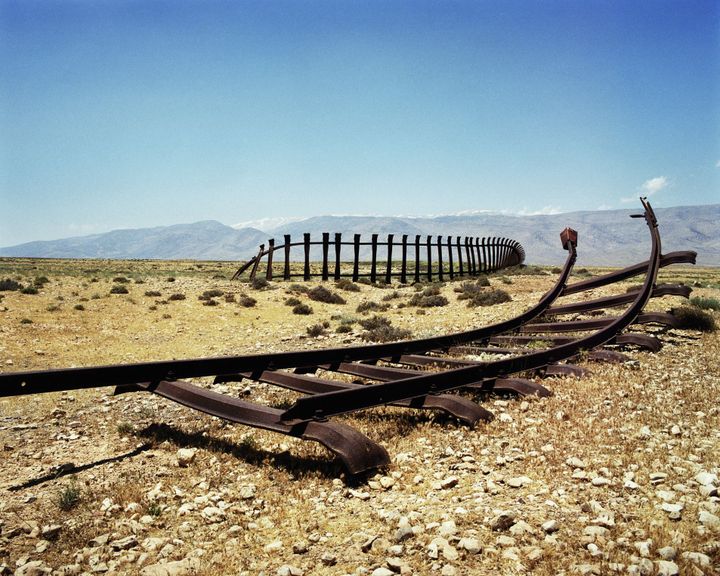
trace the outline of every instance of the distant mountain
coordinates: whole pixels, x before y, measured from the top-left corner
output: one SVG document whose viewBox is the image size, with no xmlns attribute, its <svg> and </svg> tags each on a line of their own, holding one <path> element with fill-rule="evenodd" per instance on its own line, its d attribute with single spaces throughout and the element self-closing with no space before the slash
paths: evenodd
<svg viewBox="0 0 720 576">
<path fill-rule="evenodd" d="M 559 232 L 568 225 L 579 232 L 578 250 L 580 266 L 622 266 L 646 259 L 649 247 L 647 230 L 643 221 L 631 220 L 627 216 L 640 210 L 632 210 L 590 211 L 548 215 L 525 216 L 485 213 L 474 213 L 427 218 L 366 216 L 318 216 L 299 221 L 291 221 L 265 232 L 250 227 L 238 229 L 213 221 L 208 221 L 164 227 L 114 231 L 102 234 L 51 241 L 33 242 L 0 249 L 0 256 L 87 258 L 109 258 L 246 260 L 257 252 L 259 244 L 273 237 L 279 245 L 284 234 L 291 234 L 294 241 L 300 241 L 303 233 L 310 232 L 314 240 L 320 239 L 322 232 L 343 233 L 343 240 L 351 240 L 353 234 L 360 233 L 366 240 L 374 232 L 383 238 L 392 233 L 397 239 L 407 233 L 413 242 L 415 234 L 489 237 L 502 236 L 518 240 L 526 250 L 526 262 L 534 264 L 558 264 L 564 261 L 564 252 L 560 246 Z M 663 243 L 663 252 L 678 250 L 697 250 L 699 266 L 720 266 L 720 204 L 656 209 Z M 291 256 L 299 259 L 302 254 L 299 250 Z"/>
<path fill-rule="evenodd" d="M 64 258 L 153 259 L 234 260 L 247 257 L 256 252 L 258 244 L 267 240 L 266 233 L 251 228 L 235 229 L 216 221 L 202 221 L 191 224 L 181 224 L 164 227 L 116 230 L 107 233 L 49 241 L 37 241 L 0 249 L 0 256 L 16 256 Z"/>
</svg>

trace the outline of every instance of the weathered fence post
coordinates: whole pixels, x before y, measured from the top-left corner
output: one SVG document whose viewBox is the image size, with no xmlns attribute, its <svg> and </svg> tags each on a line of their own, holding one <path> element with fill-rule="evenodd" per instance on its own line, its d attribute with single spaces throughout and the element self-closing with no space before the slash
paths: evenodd
<svg viewBox="0 0 720 576">
<path fill-rule="evenodd" d="M 452 250 L 452 237 L 448 235 L 447 240 L 447 245 L 449 265 L 449 270 L 450 280 L 454 279 L 454 268 Z"/>
<path fill-rule="evenodd" d="M 322 235 L 322 280 L 327 282 L 328 278 L 328 263 L 329 241 L 329 232 L 323 232 Z"/>
<path fill-rule="evenodd" d="M 268 257 L 267 264 L 266 279 L 270 282 L 273 278 L 273 269 L 272 271 L 273 262 L 274 246 L 275 242 L 274 239 L 268 239 Z"/>
<path fill-rule="evenodd" d="M 432 248 L 431 244 L 433 240 L 429 234 L 426 239 L 427 266 L 427 275 L 428 281 L 432 282 Z"/>
<path fill-rule="evenodd" d="M 459 275 L 462 277 L 464 274 L 462 254 L 461 240 L 461 236 L 457 236 L 456 240 L 457 246 L 458 261 L 459 271 Z"/>
<path fill-rule="evenodd" d="M 386 284 L 390 284 L 392 275 L 392 255 L 393 241 L 394 235 L 389 233 L 387 240 L 387 260 L 386 273 L 385 278 Z"/>
<path fill-rule="evenodd" d="M 290 259 L 291 239 L 291 235 L 285 233 L 284 238 L 284 271 L 283 275 L 285 281 L 290 279 Z"/>
<path fill-rule="evenodd" d="M 469 239 L 469 255 L 471 271 L 471 275 L 476 276 L 478 271 L 475 254 L 474 243 L 475 239 L 471 236 Z"/>
<path fill-rule="evenodd" d="M 403 233 L 402 238 L 402 259 L 400 280 L 403 284 L 407 283 L 407 241 L 408 235 Z"/>
<path fill-rule="evenodd" d="M 370 279 L 371 283 L 376 283 L 376 274 L 377 244 L 378 234 L 371 234 L 371 264 Z"/>
<path fill-rule="evenodd" d="M 359 263 L 360 241 L 360 234 L 355 234 L 354 237 L 354 247 L 353 245 L 354 253 L 353 270 L 352 281 L 357 282 L 359 275 Z"/>
<path fill-rule="evenodd" d="M 341 240 L 342 234 L 340 233 L 335 233 L 335 239 L 334 243 L 335 251 L 335 263 L 334 278 L 336 281 L 340 279 L 340 272 L 341 250 L 342 244 Z"/>
<path fill-rule="evenodd" d="M 416 235 L 415 240 L 415 265 L 414 282 L 419 284 L 420 278 L 420 235 Z"/>
<path fill-rule="evenodd" d="M 253 280 L 255 279 L 257 270 L 262 256 L 264 251 L 264 244 L 260 244 L 258 253 L 252 267 L 250 274 L 250 279 Z"/>
<path fill-rule="evenodd" d="M 479 275 L 482 271 L 482 259 L 481 248 L 483 244 L 482 238 L 476 236 L 476 241 L 475 250 L 477 257 L 477 269 Z"/>
<path fill-rule="evenodd" d="M 310 280 L 310 233 L 304 233 L 304 280 L 306 281 Z"/>
<path fill-rule="evenodd" d="M 438 235 L 437 239 L 438 267 L 438 278 L 441 283 L 444 279 L 443 265 L 442 248 L 442 236 Z"/>
</svg>

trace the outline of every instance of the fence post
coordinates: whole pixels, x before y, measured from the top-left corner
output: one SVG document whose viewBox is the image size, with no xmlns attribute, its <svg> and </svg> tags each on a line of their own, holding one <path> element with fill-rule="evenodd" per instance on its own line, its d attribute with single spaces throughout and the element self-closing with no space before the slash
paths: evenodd
<svg viewBox="0 0 720 576">
<path fill-rule="evenodd" d="M 443 265 L 442 248 L 442 236 L 438 235 L 437 239 L 438 267 L 438 278 L 441 283 L 444 279 Z"/>
<path fill-rule="evenodd" d="M 370 280 L 373 285 L 376 281 L 376 274 L 377 244 L 378 234 L 371 234 L 371 265 Z"/>
<path fill-rule="evenodd" d="M 387 240 L 387 262 L 386 273 L 385 278 L 386 284 L 390 284 L 392 280 L 392 255 L 393 241 L 394 235 L 389 233 Z"/>
<path fill-rule="evenodd" d="M 464 274 L 462 254 L 461 240 L 461 236 L 457 236 L 456 241 L 458 257 L 459 275 L 462 277 Z"/>
<path fill-rule="evenodd" d="M 360 234 L 354 234 L 354 253 L 353 270 L 352 281 L 357 282 L 359 274 L 359 263 L 360 241 Z"/>
<path fill-rule="evenodd" d="M 476 276 L 478 271 L 475 252 L 474 245 L 475 240 L 473 237 L 469 237 L 469 259 L 470 261 L 469 265 L 471 269 L 471 275 Z"/>
<path fill-rule="evenodd" d="M 452 250 L 452 237 L 448 235 L 447 240 L 448 257 L 449 263 L 449 275 L 451 280 L 454 279 L 454 268 Z"/>
<path fill-rule="evenodd" d="M 407 282 L 407 242 L 408 234 L 404 234 L 402 237 L 402 257 L 401 272 L 400 281 L 403 285 Z"/>
<path fill-rule="evenodd" d="M 304 233 L 304 280 L 306 281 L 310 280 L 310 233 Z"/>
<path fill-rule="evenodd" d="M 268 259 L 267 263 L 266 280 L 271 281 L 273 277 L 273 269 L 272 271 L 273 262 L 274 246 L 275 242 L 274 239 L 268 239 Z"/>
<path fill-rule="evenodd" d="M 477 255 L 478 269 L 478 273 L 479 275 L 482 271 L 482 256 L 481 252 L 482 242 L 482 238 L 478 237 L 476 237 L 476 243 L 475 250 Z"/>
<path fill-rule="evenodd" d="M 340 279 L 340 271 L 341 249 L 342 244 L 341 241 L 342 233 L 335 233 L 335 263 L 334 278 L 336 281 Z"/>
<path fill-rule="evenodd" d="M 250 273 L 250 280 L 255 280 L 256 274 L 264 249 L 264 244 L 260 244 L 258 253 L 255 260 Z"/>
<path fill-rule="evenodd" d="M 427 275 L 428 281 L 432 281 L 432 239 L 429 234 L 426 239 L 427 266 Z"/>
<path fill-rule="evenodd" d="M 419 284 L 420 278 L 420 235 L 416 235 L 415 240 L 415 267 L 414 282 Z"/>
<path fill-rule="evenodd" d="M 323 232 L 322 235 L 322 280 L 327 282 L 328 278 L 328 262 L 329 240 L 329 232 Z"/>
<path fill-rule="evenodd" d="M 290 279 L 290 259 L 291 239 L 291 235 L 285 233 L 284 238 L 285 245 L 284 243 L 284 271 L 283 275 L 285 281 Z"/>
</svg>

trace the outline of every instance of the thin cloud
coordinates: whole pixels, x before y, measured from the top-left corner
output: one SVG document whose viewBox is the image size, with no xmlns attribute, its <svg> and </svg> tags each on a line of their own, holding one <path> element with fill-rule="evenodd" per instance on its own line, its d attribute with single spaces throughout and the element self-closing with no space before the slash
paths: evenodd
<svg viewBox="0 0 720 576">
<path fill-rule="evenodd" d="M 716 168 L 720 168 L 720 160 L 718 160 L 715 165 Z"/>
<path fill-rule="evenodd" d="M 646 180 L 639 188 L 639 189 L 643 195 L 649 197 L 668 187 L 670 183 L 666 176 L 659 176 Z M 623 203 L 628 203 L 637 201 L 637 197 L 632 196 L 630 197 L 622 198 L 619 200 Z"/>
</svg>

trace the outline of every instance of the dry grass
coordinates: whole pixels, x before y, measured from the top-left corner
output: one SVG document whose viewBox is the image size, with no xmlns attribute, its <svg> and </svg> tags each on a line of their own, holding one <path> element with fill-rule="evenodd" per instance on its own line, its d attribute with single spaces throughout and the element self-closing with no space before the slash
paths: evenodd
<svg viewBox="0 0 720 576">
<path fill-rule="evenodd" d="M 544 380 L 555 393 L 550 399 L 519 401 L 491 398 L 482 401 L 497 418 L 472 430 L 436 413 L 382 407 L 339 419 L 388 447 L 394 464 L 377 476 L 347 484 L 340 467 L 320 445 L 269 432 L 229 424 L 144 393 L 113 396 L 110 388 L 0 400 L 0 561 L 14 568 L 19 558 L 41 559 L 54 568 L 73 562 L 80 551 L 82 569 L 89 572 L 92 554 L 99 555 L 117 573 L 139 573 L 141 553 L 147 552 L 145 563 L 181 559 L 202 550 L 202 573 L 273 574 L 286 563 L 315 575 L 351 574 L 385 565 L 400 517 L 405 516 L 419 532 L 403 543 L 401 557 L 415 574 L 438 574 L 447 563 L 460 574 L 573 574 L 578 564 L 596 564 L 600 574 L 610 574 L 613 563 L 632 564 L 636 542 L 652 539 L 650 560 L 655 561 L 662 546 L 676 546 L 681 575 L 696 573 L 682 552 L 703 552 L 720 565 L 720 534 L 699 530 L 698 512 L 713 509 L 712 501 L 700 497 L 693 478 L 699 469 L 719 473 L 720 451 L 720 342 L 716 334 L 672 330 L 662 336 L 666 346 L 656 355 L 629 351 L 636 366 L 593 364 L 588 378 Z M 247 286 L 213 277 L 232 275 L 232 263 L 0 260 L 0 276 L 39 288 L 36 296 L 8 290 L 0 303 L 0 370 L 9 371 L 332 346 L 359 340 L 362 330 L 307 338 L 308 318 L 291 314 L 281 281 L 253 292 L 254 308 L 220 299 L 216 307 L 204 307 L 198 297 L 211 288 L 240 298 Z M 553 275 L 513 275 L 512 302 L 471 310 L 452 296 L 455 282 L 438 290 L 450 303 L 420 316 L 396 304 L 415 292 L 411 287 L 392 286 L 401 294 L 382 315 L 416 337 L 466 329 L 512 316 L 538 300 L 553 282 Z M 484 551 L 476 555 L 460 551 L 458 560 L 431 559 L 428 547 L 446 521 L 455 521 L 457 537 L 477 537 Z M 276 406 L 288 406 L 298 395 L 253 381 L 226 384 L 220 391 Z M 718 298 L 719 271 L 664 268 L 659 281 L 699 282 L 693 296 Z M 489 523 L 498 510 L 513 509 L 532 531 L 523 535 L 492 531 Z M 136 533 L 138 547 L 117 553 L 107 547 L 87 548 L 90 540 L 108 532 L 112 541 Z M 361 292 L 343 292 L 349 311 L 364 301 L 382 301 L 383 289 L 364 285 Z M 661 509 L 660 490 L 671 491 L 685 507 L 680 520 L 671 520 Z M 47 475 L 53 468 L 72 462 L 81 470 L 14 491 L 7 489 Z M 60 536 L 39 553 L 34 526 L 61 525 Z M 606 536 L 587 537 L 583 530 L 605 512 L 615 523 Z M 166 539 L 175 548 L 164 557 L 141 546 L 148 537 Z M 142 278 L 145 284 L 125 283 L 127 296 L 109 296 L 114 277 Z M 316 323 L 338 314 L 338 305 L 313 301 Z M 79 489 L 79 501 L 68 511 L 58 505 L 60 495 L 71 485 Z M 210 523 L 201 515 L 204 506 L 226 504 L 223 521 Z M 168 304 L 144 295 L 148 291 L 171 292 L 189 296 Z M 179 448 L 197 448 L 196 458 L 186 469 L 177 466 Z M 679 297 L 651 301 L 651 309 L 663 311 L 683 304 Z M 577 479 L 566 461 L 571 456 L 584 460 L 586 479 Z M 561 529 L 548 540 L 540 525 L 556 519 Z M 457 485 L 439 490 L 433 483 L 456 475 Z M 526 475 L 531 483 L 512 489 L 507 480 Z M 651 472 L 668 473 L 663 485 L 651 485 Z M 337 565 L 327 567 L 320 559 L 326 553 L 337 556 Z M 293 554 L 292 545 L 307 541 L 308 553 Z M 245 500 L 238 492 L 252 484 L 256 495 Z M 278 539 L 284 544 L 278 552 L 266 551 L 265 546 Z M 179 516 L 181 504 L 197 502 L 193 511 Z M 595 475 L 609 479 L 608 485 L 592 485 Z M 630 472 L 638 489 L 623 487 Z M 363 544 L 377 535 L 377 544 L 364 550 Z M 395 483 L 386 488 L 379 482 L 384 475 Z M 516 543 L 498 542 L 499 536 L 512 536 Z M 81 315 L 72 309 L 80 301 L 86 309 Z M 590 542 L 601 554 L 593 557 Z M 209 378 L 196 383 L 211 387 Z M 50 282 L 34 283 L 42 275 Z"/>
</svg>

